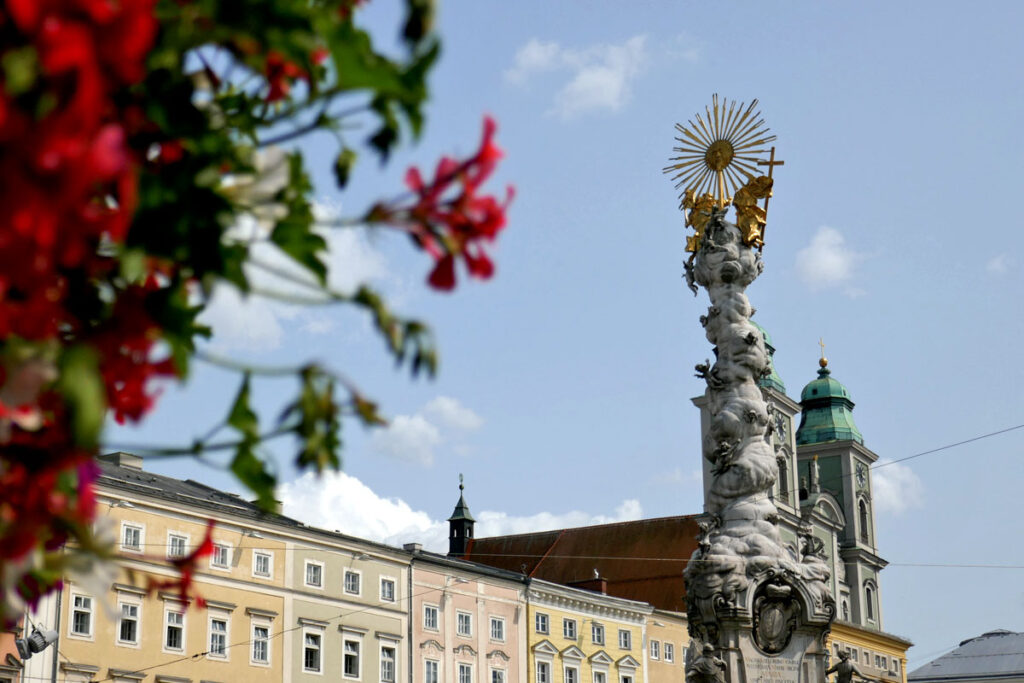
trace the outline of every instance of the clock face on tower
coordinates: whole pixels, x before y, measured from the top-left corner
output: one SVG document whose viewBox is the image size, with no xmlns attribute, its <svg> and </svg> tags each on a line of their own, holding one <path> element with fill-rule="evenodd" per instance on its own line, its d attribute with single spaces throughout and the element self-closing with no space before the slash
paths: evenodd
<svg viewBox="0 0 1024 683">
<path fill-rule="evenodd" d="M 867 482 L 867 470 L 866 466 L 862 463 L 857 463 L 856 468 L 856 480 L 861 489 L 866 488 Z"/>
<path fill-rule="evenodd" d="M 779 442 L 786 443 L 788 439 L 788 421 L 784 415 L 780 413 L 776 413 L 775 420 L 775 430 L 778 435 Z"/>
</svg>

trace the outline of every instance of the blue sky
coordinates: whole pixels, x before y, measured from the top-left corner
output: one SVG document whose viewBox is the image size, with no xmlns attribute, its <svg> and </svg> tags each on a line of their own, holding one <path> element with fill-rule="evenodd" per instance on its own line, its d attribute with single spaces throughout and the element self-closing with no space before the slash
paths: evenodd
<svg viewBox="0 0 1024 683">
<path fill-rule="evenodd" d="M 704 390 L 691 368 L 712 354 L 697 319 L 707 306 L 704 293 L 695 299 L 681 280 L 685 233 L 672 184 L 661 173 L 673 147 L 673 125 L 704 109 L 713 94 L 744 101 L 757 97 L 782 159 L 768 218 L 765 274 L 748 290 L 759 321 L 774 337 L 777 369 L 794 398 L 815 374 L 821 336 L 835 376 L 849 388 L 866 445 L 885 459 L 895 459 L 1024 423 L 1024 385 L 1018 351 L 1024 333 L 1019 170 L 1024 114 L 1020 4 L 888 3 L 449 3 L 439 13 L 444 52 L 433 79 L 427 135 L 381 172 L 367 154 L 354 185 L 339 195 L 330 178 L 330 140 L 311 140 L 303 148 L 314 168 L 319 202 L 342 213 L 357 213 L 371 198 L 395 193 L 408 164 L 431 168 L 441 153 L 469 154 L 478 144 L 483 113 L 495 115 L 506 158 L 492 182 L 495 191 L 512 182 L 518 193 L 495 253 L 498 272 L 490 283 L 461 281 L 454 295 L 436 294 L 423 285 L 430 263 L 396 234 L 332 234 L 334 279 L 341 288 L 366 278 L 388 294 L 398 311 L 430 320 L 442 349 L 440 377 L 414 382 L 391 364 L 363 318 L 341 310 L 295 311 L 256 301 L 239 304 L 226 291 L 209 317 L 218 327 L 213 350 L 266 364 L 318 358 L 340 369 L 381 403 L 392 427 L 373 433 L 346 425 L 344 473 L 316 482 L 296 479 L 279 448 L 287 511 L 324 526 L 392 541 L 439 541 L 463 471 L 479 535 L 618 519 L 695 513 L 701 510 L 699 416 L 689 399 Z M 1024 631 L 1024 550 L 1021 546 L 1023 429 L 884 468 L 874 474 L 880 551 L 893 564 L 881 575 L 885 629 L 916 641 L 910 666 L 920 665 L 967 638 L 997 627 Z M 110 429 L 110 442 L 180 443 L 206 430 L 227 408 L 238 382 L 220 371 L 200 367 L 186 387 L 166 390 L 159 409 L 142 429 Z M 146 464 L 155 470 L 233 488 L 224 473 L 181 460 Z M 290 385 L 278 379 L 256 387 L 256 400 L 271 420 Z M 364 9 L 364 21 L 388 34 L 394 25 L 393 9 L 382 0 Z M 914 567 L 910 565 L 1016 565 L 1017 569 Z"/>
</svg>

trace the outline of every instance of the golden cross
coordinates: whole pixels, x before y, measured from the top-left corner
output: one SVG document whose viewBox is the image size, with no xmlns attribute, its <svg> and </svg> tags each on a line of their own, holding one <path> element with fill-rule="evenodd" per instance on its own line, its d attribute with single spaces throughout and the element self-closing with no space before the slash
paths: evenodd
<svg viewBox="0 0 1024 683">
<path fill-rule="evenodd" d="M 819 338 L 819 345 L 821 348 L 821 353 L 823 359 L 825 356 L 825 345 L 823 341 L 823 338 Z"/>
<path fill-rule="evenodd" d="M 785 161 L 775 161 L 775 147 L 773 146 L 770 150 L 770 158 L 768 161 L 760 160 L 756 161 L 758 166 L 768 166 L 768 178 L 772 179 L 774 166 L 779 165 L 779 166 L 784 165 Z M 769 201 L 772 193 L 770 189 L 765 199 L 764 209 L 766 218 Z M 766 226 L 762 230 L 762 243 L 759 249 L 759 251 L 763 250 L 763 241 Z"/>
</svg>

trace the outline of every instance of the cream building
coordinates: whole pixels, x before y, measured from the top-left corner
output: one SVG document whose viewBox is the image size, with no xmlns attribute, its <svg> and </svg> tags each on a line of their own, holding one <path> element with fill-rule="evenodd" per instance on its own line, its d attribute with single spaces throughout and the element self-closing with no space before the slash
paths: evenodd
<svg viewBox="0 0 1024 683">
<path fill-rule="evenodd" d="M 69 579 L 55 600 L 52 620 L 59 634 L 57 645 L 29 661 L 43 671 L 53 666 L 59 680 L 74 683 L 93 681 L 176 683 L 211 683 L 343 680 L 358 683 L 405 683 L 408 621 L 405 604 L 409 562 L 407 552 L 307 526 L 280 515 L 263 513 L 249 501 L 190 480 L 183 481 L 146 472 L 139 457 L 118 453 L 101 458 L 102 473 L 98 485 L 101 525 L 115 533 L 119 558 L 115 576 L 93 577 L 86 583 Z M 205 600 L 182 600 L 176 592 L 153 586 L 176 576 L 167 561 L 190 553 L 202 540 L 212 519 L 214 552 L 200 563 L 191 593 Z"/>
</svg>

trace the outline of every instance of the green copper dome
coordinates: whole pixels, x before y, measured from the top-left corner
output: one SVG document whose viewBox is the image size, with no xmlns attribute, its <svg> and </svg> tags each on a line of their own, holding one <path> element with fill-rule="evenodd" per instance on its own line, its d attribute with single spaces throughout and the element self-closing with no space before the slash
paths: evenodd
<svg viewBox="0 0 1024 683">
<path fill-rule="evenodd" d="M 759 386 L 772 389 L 782 394 L 785 394 L 785 386 L 781 378 L 776 371 L 773 360 L 775 349 L 770 336 L 766 330 L 755 321 L 750 320 L 750 323 L 759 330 L 762 335 L 767 352 L 768 351 L 770 374 L 762 377 L 757 382 Z"/>
<path fill-rule="evenodd" d="M 823 361 L 817 378 L 806 385 L 801 394 L 801 420 L 796 436 L 797 445 L 802 445 L 841 440 L 852 440 L 863 445 L 863 437 L 855 425 L 852 414 L 854 405 L 845 386 L 830 376 L 830 371 L 827 367 L 827 361 Z"/>
</svg>

